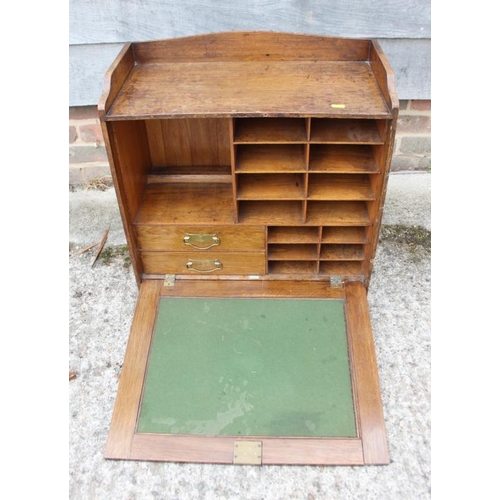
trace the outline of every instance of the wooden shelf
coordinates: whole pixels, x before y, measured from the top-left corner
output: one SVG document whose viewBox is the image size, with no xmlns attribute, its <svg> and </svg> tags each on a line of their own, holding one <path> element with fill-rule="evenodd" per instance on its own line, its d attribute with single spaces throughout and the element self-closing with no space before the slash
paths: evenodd
<svg viewBox="0 0 500 500">
<path fill-rule="evenodd" d="M 337 173 L 347 173 L 360 174 L 364 173 L 368 174 L 380 172 L 374 157 L 372 146 L 366 145 L 345 145 L 311 144 L 309 170 L 312 172 Z"/>
<path fill-rule="evenodd" d="M 278 274 L 290 276 L 296 275 L 312 275 L 317 273 L 317 261 L 273 261 L 269 263 L 268 270 L 269 274 Z"/>
<path fill-rule="evenodd" d="M 320 260 L 338 260 L 342 261 L 363 260 L 364 258 L 364 245 L 331 244 L 322 244 L 321 247 Z"/>
<path fill-rule="evenodd" d="M 316 260 L 318 257 L 318 246 L 313 244 L 271 244 L 268 249 L 268 260 L 289 260 L 293 261 L 306 260 Z"/>
<path fill-rule="evenodd" d="M 279 60 L 211 61 L 207 72 L 207 57 L 194 62 L 162 61 L 158 58 L 148 61 L 143 61 L 132 68 L 131 73 L 106 115 L 108 121 L 135 118 L 168 117 L 188 118 L 193 117 L 268 116 L 296 115 L 299 109 L 305 115 L 380 118 L 390 118 L 390 113 L 369 64 L 365 61 L 297 60 Z M 344 108 L 332 108 L 331 103 L 344 103 Z"/>
<path fill-rule="evenodd" d="M 233 200 L 231 184 L 225 183 L 164 183 L 162 184 L 150 184 L 146 186 L 143 199 L 134 222 L 138 224 L 211 224 L 215 221 L 220 224 L 230 224 L 234 223 L 233 212 Z"/>
<path fill-rule="evenodd" d="M 376 120 L 365 120 L 347 119 L 343 120 L 335 119 L 319 119 L 313 118 L 311 124 L 311 134 L 310 143 L 317 143 L 346 144 L 383 144 L 384 142 L 380 134 Z"/>
<path fill-rule="evenodd" d="M 304 172 L 306 169 L 304 145 L 289 144 L 285 145 L 279 144 L 265 145 L 242 145 L 236 146 L 236 173 L 257 173 L 296 172 Z"/>
<path fill-rule="evenodd" d="M 368 240 L 365 227 L 324 227 L 322 233 L 322 243 L 342 244 L 343 243 L 360 244 L 364 244 L 368 243 Z"/>
<path fill-rule="evenodd" d="M 319 273 L 323 275 L 338 275 L 342 276 L 357 275 L 355 276 L 363 275 L 363 271 L 362 262 L 358 261 L 345 262 L 341 261 L 331 261 L 327 262 L 320 262 Z"/>
<path fill-rule="evenodd" d="M 156 167 L 149 172 L 147 176 L 147 183 L 186 182 L 225 182 L 232 183 L 231 165 L 223 166 L 201 165 L 203 166 L 179 167 Z"/>
<path fill-rule="evenodd" d="M 238 186 L 237 195 L 238 200 L 300 200 L 305 198 L 304 183 L 303 175 L 297 174 L 247 174 L 238 176 L 237 183 Z"/>
<path fill-rule="evenodd" d="M 268 243 L 319 243 L 319 236 L 318 232 L 319 228 L 315 227 L 298 227 L 294 226 L 288 227 L 268 227 Z"/>
<path fill-rule="evenodd" d="M 303 213 L 302 202 L 296 201 L 241 201 L 238 203 L 239 209 L 239 222 L 249 224 L 267 224 L 271 217 L 274 225 L 299 225 L 303 223 Z"/>
<path fill-rule="evenodd" d="M 309 177 L 309 188 L 308 199 L 315 200 L 374 200 L 375 196 L 368 175 L 311 174 Z"/>
<path fill-rule="evenodd" d="M 281 143 L 303 143 L 307 141 L 306 120 L 301 118 L 246 118 L 244 119 L 235 119 L 234 144 Z"/>
<path fill-rule="evenodd" d="M 316 225 L 363 226 L 367 226 L 371 224 L 366 204 L 365 202 L 355 201 L 340 201 L 336 202 L 318 201 L 309 201 L 307 205 L 307 224 Z"/>
</svg>

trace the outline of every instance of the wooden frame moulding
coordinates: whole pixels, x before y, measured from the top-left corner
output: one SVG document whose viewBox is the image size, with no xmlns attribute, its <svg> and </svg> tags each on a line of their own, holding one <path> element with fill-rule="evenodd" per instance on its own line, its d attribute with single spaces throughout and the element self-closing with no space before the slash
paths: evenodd
<svg viewBox="0 0 500 500">
<path fill-rule="evenodd" d="M 242 281 L 178 280 L 173 287 L 165 287 L 162 280 L 145 280 L 141 285 L 136 310 L 131 329 L 105 452 L 105 458 L 118 459 L 233 464 L 234 443 L 239 440 L 261 441 L 262 445 L 262 464 L 301 465 L 349 465 L 388 464 L 389 458 L 373 340 L 365 289 L 361 283 L 348 283 L 342 288 L 332 288 L 328 282 Z M 136 433 L 136 428 L 149 352 L 155 325 L 158 303 L 161 296 L 192 297 L 212 297 L 327 298 L 344 300 L 351 370 L 351 374 L 358 434 L 357 438 L 298 438 L 249 436 L 245 437 L 177 435 Z"/>
</svg>

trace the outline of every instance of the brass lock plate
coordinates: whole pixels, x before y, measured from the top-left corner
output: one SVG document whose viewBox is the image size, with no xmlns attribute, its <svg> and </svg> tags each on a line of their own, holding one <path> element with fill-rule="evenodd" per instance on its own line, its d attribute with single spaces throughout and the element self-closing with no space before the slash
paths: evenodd
<svg viewBox="0 0 500 500">
<path fill-rule="evenodd" d="M 262 465 L 262 442 L 256 441 L 235 441 L 234 444 L 233 464 L 250 465 Z"/>
</svg>

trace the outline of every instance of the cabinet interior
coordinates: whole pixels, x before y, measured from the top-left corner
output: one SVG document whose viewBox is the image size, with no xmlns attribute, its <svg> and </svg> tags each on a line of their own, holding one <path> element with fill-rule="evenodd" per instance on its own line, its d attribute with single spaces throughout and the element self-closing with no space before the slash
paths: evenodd
<svg viewBox="0 0 500 500">
<path fill-rule="evenodd" d="M 368 273 L 369 247 L 380 197 L 384 167 L 384 150 L 389 139 L 387 119 L 300 118 L 202 118 L 133 119 L 110 122 L 115 153 L 121 164 L 131 222 L 137 236 L 137 247 L 146 274 L 160 274 L 165 271 L 164 266 L 153 264 L 163 260 L 151 253 L 169 249 L 167 244 L 148 245 L 143 235 L 153 228 L 179 224 L 207 226 L 206 231 L 216 231 L 220 225 L 250 226 L 262 230 L 265 242 L 259 250 L 265 263 L 257 267 L 267 275 L 297 274 L 301 276 L 326 276 L 332 274 L 347 276 L 362 276 Z"/>
</svg>

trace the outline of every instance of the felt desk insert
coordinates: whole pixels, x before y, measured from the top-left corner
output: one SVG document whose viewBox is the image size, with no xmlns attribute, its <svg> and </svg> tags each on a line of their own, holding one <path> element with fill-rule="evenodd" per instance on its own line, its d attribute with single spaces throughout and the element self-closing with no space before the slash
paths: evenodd
<svg viewBox="0 0 500 500">
<path fill-rule="evenodd" d="M 144 386 L 137 428 L 138 433 L 245 436 L 355 437 L 356 429 L 343 301 L 322 299 L 180 298 L 162 297 L 160 301 Z"/>
</svg>

